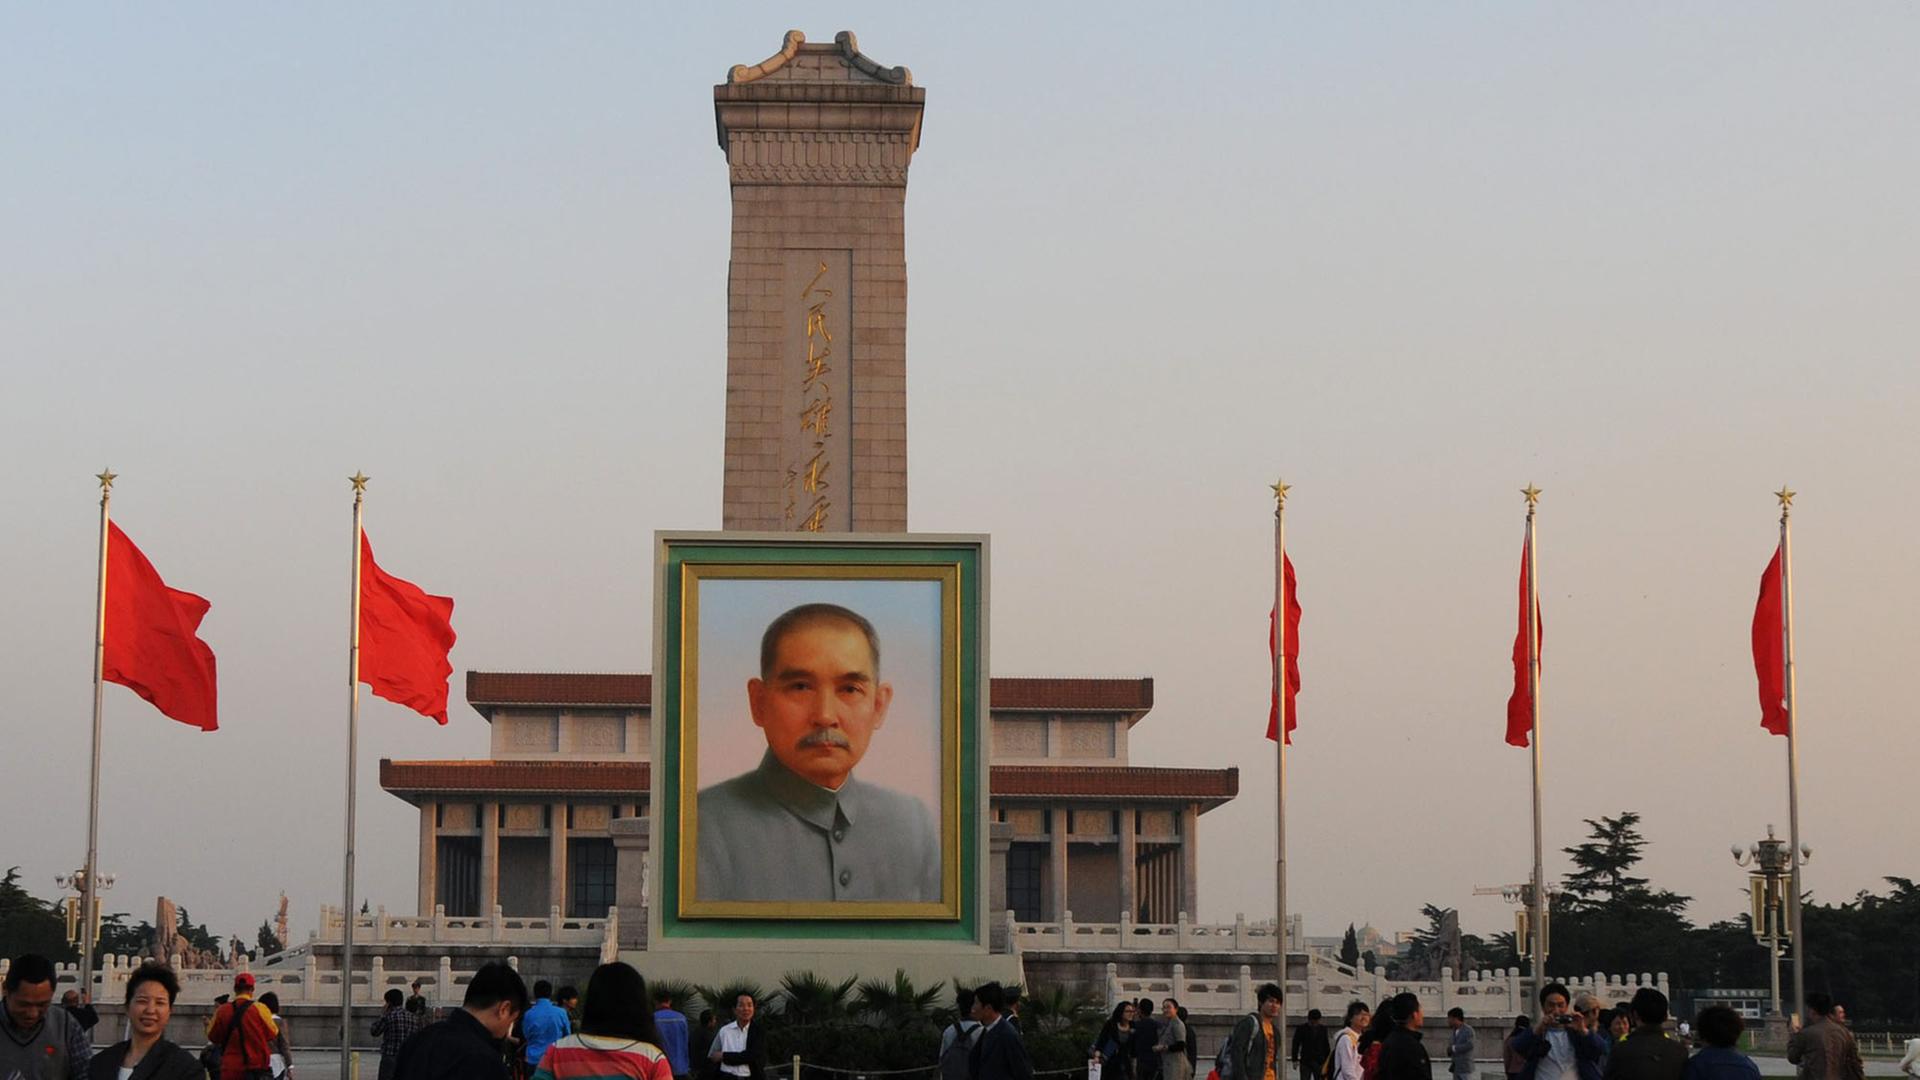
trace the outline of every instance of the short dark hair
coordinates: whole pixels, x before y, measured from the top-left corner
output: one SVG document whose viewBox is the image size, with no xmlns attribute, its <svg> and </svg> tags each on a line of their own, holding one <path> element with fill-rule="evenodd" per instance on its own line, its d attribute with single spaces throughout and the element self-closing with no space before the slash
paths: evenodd
<svg viewBox="0 0 1920 1080">
<path fill-rule="evenodd" d="M 1517 1030 L 1526 1028 L 1530 1026 L 1530 1018 L 1525 1014 L 1517 1014 L 1514 1019 L 1514 1028 Z"/>
<path fill-rule="evenodd" d="M 1257 990 L 1256 999 L 1257 1004 L 1263 1003 L 1268 1000 L 1283 1001 L 1284 997 L 1281 987 L 1277 983 L 1269 982 L 1261 985 Z"/>
<path fill-rule="evenodd" d="M 1711 1005 L 1701 1010 L 1695 1018 L 1695 1030 L 1702 1040 L 1714 1047 L 1731 1048 L 1737 1044 L 1745 1028 L 1743 1019 L 1735 1010 L 1725 1005 Z"/>
<path fill-rule="evenodd" d="M 1549 995 L 1558 994 L 1570 1004 L 1572 1000 L 1571 992 L 1565 985 L 1557 982 L 1547 984 L 1541 988 L 1538 994 L 1538 1001 L 1544 1006 Z"/>
<path fill-rule="evenodd" d="M 1465 1019 L 1465 1014 L 1463 1009 L 1459 1007 L 1453 1007 L 1447 1011 L 1447 1017 L 1451 1019 Z"/>
<path fill-rule="evenodd" d="M 504 962 L 495 961 L 484 964 L 476 970 L 467 986 L 463 1000 L 463 1007 L 469 1009 L 483 1009 L 492 1007 L 504 1001 L 510 1003 L 516 1012 L 525 1012 L 528 1005 L 528 996 L 526 984 L 517 971 Z"/>
<path fill-rule="evenodd" d="M 975 999 L 974 989 L 963 987 L 956 987 L 955 998 L 955 1008 L 960 1017 L 964 1019 L 971 1012 Z"/>
<path fill-rule="evenodd" d="M 710 1009 L 703 1009 L 699 1015 L 699 1024 L 703 1027 L 714 1022 L 715 1017 L 714 1012 Z"/>
<path fill-rule="evenodd" d="M 12 992 L 24 983 L 53 983 L 55 975 L 53 965 L 44 955 L 28 953 L 13 958 L 1 986 L 6 992 Z"/>
<path fill-rule="evenodd" d="M 266 1007 L 270 1013 L 278 1014 L 280 1005 L 277 993 L 272 991 L 268 991 L 260 995 L 258 1000 L 260 1004 Z"/>
<path fill-rule="evenodd" d="M 1655 988 L 1642 986 L 1635 994 L 1631 1002 L 1631 1008 L 1634 1015 L 1643 1025 L 1659 1025 L 1664 1023 L 1668 1017 L 1669 1003 L 1667 996 Z"/>
<path fill-rule="evenodd" d="M 1170 997 L 1163 1000 L 1162 1005 L 1172 1005 L 1174 1008 L 1177 1016 L 1179 1007 L 1179 1003 L 1177 999 Z"/>
<path fill-rule="evenodd" d="M 554 996 L 554 1000 L 558 1002 L 563 1002 L 576 999 L 580 996 L 577 988 L 570 984 L 568 985 L 563 985 L 557 989 Z"/>
<path fill-rule="evenodd" d="M 1322 1019 L 1323 1014 L 1320 1009 L 1314 1008 L 1309 1010 L 1306 1018 L 1310 1021 Z"/>
<path fill-rule="evenodd" d="M 665 984 L 659 984 L 652 989 L 652 998 L 656 1006 L 663 1005 L 670 1005 L 673 1000 L 672 988 Z M 570 986 L 567 990 L 572 990 Z M 564 997 L 565 990 L 562 991 Z"/>
<path fill-rule="evenodd" d="M 1830 1015 L 1834 1006 L 1833 1000 L 1830 994 L 1820 991 L 1815 991 L 1807 994 L 1805 1000 L 1805 1005 L 1809 1012 L 1822 1016 Z"/>
<path fill-rule="evenodd" d="M 125 1002 L 131 1003 L 139 986 L 149 982 L 156 983 L 164 989 L 170 1004 L 176 999 L 180 989 L 178 979 L 171 967 L 163 963 L 148 962 L 142 964 L 130 974 L 126 987 Z"/>
<path fill-rule="evenodd" d="M 1150 1015 L 1154 1010 L 1154 1001 L 1149 997 L 1142 997 L 1136 1001 L 1136 1008 L 1142 1012 Z"/>
<path fill-rule="evenodd" d="M 390 1008 L 400 1007 L 404 1004 L 406 997 L 405 993 L 398 988 L 390 988 L 385 992 L 384 997 L 385 1004 Z"/>
<path fill-rule="evenodd" d="M 1352 1000 L 1346 1008 L 1343 1022 L 1350 1025 L 1357 1016 L 1363 1013 L 1371 1013 L 1371 1009 L 1366 1002 L 1359 1000 Z"/>
<path fill-rule="evenodd" d="M 975 1000 L 980 1006 L 991 1009 L 997 1013 L 1004 1011 L 1007 997 L 1005 988 L 998 981 L 990 981 L 974 989 Z"/>
<path fill-rule="evenodd" d="M 1408 1023 L 1421 1008 L 1418 996 L 1411 992 L 1403 992 L 1393 997 L 1393 1013 L 1395 1021 L 1402 1024 Z"/>
<path fill-rule="evenodd" d="M 533 988 L 533 997 L 537 999 L 542 998 L 551 998 L 553 989 L 552 985 L 548 980 L 540 979 L 535 982 Z"/>
<path fill-rule="evenodd" d="M 629 1038 L 658 1046 L 660 1040 L 648 1003 L 647 987 L 643 978 L 637 970 L 625 962 L 615 961 L 598 966 L 591 975 L 580 1025 L 584 1034 Z"/>
<path fill-rule="evenodd" d="M 760 674 L 763 679 L 770 678 L 779 642 L 788 634 L 802 627 L 824 623 L 844 623 L 860 631 L 866 638 L 872 656 L 876 679 L 879 674 L 881 651 L 877 633 L 870 621 L 846 607 L 829 603 L 808 603 L 792 608 L 774 619 L 768 626 L 762 636 L 760 654 Z"/>
</svg>

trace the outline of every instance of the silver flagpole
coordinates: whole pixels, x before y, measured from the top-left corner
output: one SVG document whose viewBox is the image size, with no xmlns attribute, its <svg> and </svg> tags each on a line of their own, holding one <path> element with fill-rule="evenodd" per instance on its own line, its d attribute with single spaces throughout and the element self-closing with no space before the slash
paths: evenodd
<svg viewBox="0 0 1920 1080">
<path fill-rule="evenodd" d="M 1784 679 L 1787 725 L 1790 875 L 1788 915 L 1793 954 L 1793 998 L 1789 1015 L 1799 1018 L 1806 997 L 1805 974 L 1806 945 L 1802 925 L 1802 859 L 1800 823 L 1796 685 L 1793 655 L 1793 634 L 1790 513 L 1794 493 L 1784 485 L 1776 494 L 1781 506 L 1780 530 Z"/>
<path fill-rule="evenodd" d="M 1528 588 L 1526 602 L 1528 671 L 1531 723 L 1533 861 L 1531 908 L 1531 930 L 1536 1002 L 1546 984 L 1547 938 L 1547 898 L 1544 871 L 1541 722 L 1540 708 L 1541 662 L 1539 646 L 1536 511 L 1540 490 L 1530 484 L 1522 491 L 1527 503 L 1525 557 Z"/>
<path fill-rule="evenodd" d="M 1287 609 L 1286 605 L 1284 503 L 1291 485 L 1278 481 L 1271 488 L 1275 497 L 1275 576 L 1273 640 L 1273 691 L 1275 696 L 1276 744 L 1276 922 L 1277 984 L 1284 990 L 1287 981 L 1288 925 L 1286 862 L 1287 833 L 1286 822 L 1287 675 L 1285 654 Z M 1276 1061 L 1283 1072 L 1287 1061 L 1287 1016 L 1284 1007 L 1276 1021 Z"/>
<path fill-rule="evenodd" d="M 343 908 L 343 947 L 341 961 L 341 1068 L 343 1076 L 349 1075 L 354 1031 L 352 1015 L 353 941 L 357 914 L 354 904 L 355 821 L 356 813 L 358 704 L 363 502 L 365 486 L 369 478 L 358 472 L 350 480 L 354 492 L 350 619 L 349 682 L 349 717 L 347 741 L 347 756 Z"/>
<path fill-rule="evenodd" d="M 97 901 L 99 796 L 101 768 L 107 568 L 111 488 L 116 475 L 106 468 L 97 478 L 101 488 L 93 681 L 93 701 L 87 847 L 81 889 L 82 953 L 80 959 L 80 989 L 88 1001 L 91 996 L 97 937 L 94 908 Z"/>
</svg>

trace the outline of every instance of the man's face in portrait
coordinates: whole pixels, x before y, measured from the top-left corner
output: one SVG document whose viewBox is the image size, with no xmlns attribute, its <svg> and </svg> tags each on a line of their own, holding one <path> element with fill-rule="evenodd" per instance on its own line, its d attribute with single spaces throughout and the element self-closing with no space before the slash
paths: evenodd
<svg viewBox="0 0 1920 1080">
<path fill-rule="evenodd" d="M 748 692 L 753 721 L 763 729 L 773 756 L 791 772 L 821 787 L 838 790 L 862 758 L 874 733 L 884 724 L 893 687 L 878 680 L 877 665 L 866 636 L 859 627 L 835 618 L 805 621 L 784 633 L 775 646 L 772 662 L 762 678 L 749 679 Z"/>
</svg>

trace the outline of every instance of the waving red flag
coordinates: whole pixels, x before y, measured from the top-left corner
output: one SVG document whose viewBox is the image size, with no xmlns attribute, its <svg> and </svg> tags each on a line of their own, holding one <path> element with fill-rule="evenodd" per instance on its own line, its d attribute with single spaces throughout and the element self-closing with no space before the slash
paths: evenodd
<svg viewBox="0 0 1920 1080">
<path fill-rule="evenodd" d="M 1752 646 L 1764 729 L 1776 735 L 1789 735 L 1790 724 L 1786 703 L 1781 550 L 1777 548 L 1762 578 L 1751 630 Z"/>
<path fill-rule="evenodd" d="M 1507 744 L 1519 747 L 1529 747 L 1532 728 L 1533 697 L 1529 668 L 1529 651 L 1527 647 L 1528 603 L 1531 592 L 1530 565 L 1523 545 L 1519 587 L 1518 627 L 1512 653 L 1514 672 L 1514 688 L 1507 706 Z M 1536 600 L 1534 609 L 1535 655 L 1539 654 L 1543 640 L 1543 620 Z"/>
<path fill-rule="evenodd" d="M 361 534 L 360 644 L 359 677 L 377 695 L 446 724 L 451 668 L 449 653 L 457 639 L 450 622 L 454 604 L 451 598 L 427 594 L 414 584 L 386 573 L 376 564 L 364 530 Z"/>
<path fill-rule="evenodd" d="M 147 558 L 116 524 L 109 522 L 105 600 L 104 680 L 126 686 L 173 720 L 208 731 L 217 730 L 216 660 L 212 651 L 196 634 L 211 605 L 203 597 L 167 586 Z"/>
<path fill-rule="evenodd" d="M 1299 647 L 1299 626 L 1302 612 L 1298 602 L 1294 569 L 1289 556 L 1283 555 L 1283 559 L 1287 612 L 1285 649 L 1287 733 L 1287 744 L 1291 745 L 1291 734 L 1297 727 L 1298 718 L 1294 700 L 1301 685 L 1298 665 Z M 1266 737 L 1271 740 L 1277 738 L 1279 703 L 1278 694 L 1273 694 Z M 1271 658 L 1274 652 L 1274 618 L 1270 610 L 1269 650 Z"/>
</svg>

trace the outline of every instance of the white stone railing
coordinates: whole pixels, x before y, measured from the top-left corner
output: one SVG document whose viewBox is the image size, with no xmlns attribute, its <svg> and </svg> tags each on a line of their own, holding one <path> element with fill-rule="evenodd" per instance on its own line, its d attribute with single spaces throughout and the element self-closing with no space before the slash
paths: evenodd
<svg viewBox="0 0 1920 1080">
<path fill-rule="evenodd" d="M 235 975 L 250 970 L 256 978 L 256 994 L 275 992 L 282 1004 L 307 1003 L 338 1004 L 341 999 L 341 971 L 320 969 L 310 953 L 299 968 L 287 970 L 254 970 L 247 960 L 233 968 L 183 968 L 177 955 L 172 964 L 182 987 L 176 1002 L 191 1004 L 209 1004 L 219 995 L 232 993 Z M 416 979 L 422 981 L 422 992 L 433 1006 L 458 1005 L 474 972 L 453 969 L 450 957 L 441 956 L 433 969 L 388 969 L 382 957 L 375 955 L 364 969 L 355 971 L 352 999 L 355 1004 L 379 1005 L 388 989 L 408 989 Z M 109 955 L 95 974 L 94 1001 L 119 1001 L 124 997 L 126 980 L 144 958 Z M 76 964 L 60 964 L 56 966 L 56 994 L 79 986 L 79 972 Z M 0 957 L 0 978 L 5 974 L 10 961 Z M 518 956 L 507 956 L 506 963 L 518 969 Z"/>
<path fill-rule="evenodd" d="M 1077 923 L 1069 910 L 1059 922 L 1018 922 L 1009 917 L 1010 939 L 1017 950 L 1148 951 L 1275 952 L 1274 926 L 1249 924 L 1241 914 L 1230 924 L 1194 923 L 1182 911 L 1175 923 L 1136 923 L 1124 915 L 1118 923 Z"/>
<path fill-rule="evenodd" d="M 1505 1018 L 1530 1011 L 1532 980 L 1517 969 L 1469 972 L 1457 979 L 1450 968 L 1443 968 L 1438 981 L 1388 979 L 1382 971 L 1360 972 L 1317 956 L 1308 956 L 1306 981 L 1289 980 L 1283 987 L 1290 1012 L 1318 1008 L 1334 1015 L 1355 998 L 1371 1004 L 1405 991 L 1419 996 L 1427 1013 L 1438 1016 L 1457 1005 L 1473 1018 Z M 1188 977 L 1184 965 L 1174 965 L 1169 976 L 1119 976 L 1117 963 L 1106 964 L 1107 1001 L 1173 997 L 1195 1012 L 1242 1012 L 1254 1009 L 1258 985 L 1271 980 L 1270 971 L 1256 977 L 1252 965 L 1240 965 L 1236 979 Z M 1589 990 L 1609 1004 L 1631 998 L 1640 987 L 1651 987 L 1670 994 L 1667 973 L 1552 977 L 1576 994 Z"/>
<path fill-rule="evenodd" d="M 608 918 L 563 918 L 558 907 L 550 907 L 545 917 L 506 916 L 496 904 L 491 917 L 447 916 L 443 905 L 436 905 L 432 916 L 389 915 L 382 906 L 371 913 L 354 915 L 355 944 L 551 944 L 600 946 L 607 938 Z M 318 929 L 310 940 L 328 944 L 339 944 L 344 936 L 345 917 L 341 908 L 323 904 Z"/>
</svg>

